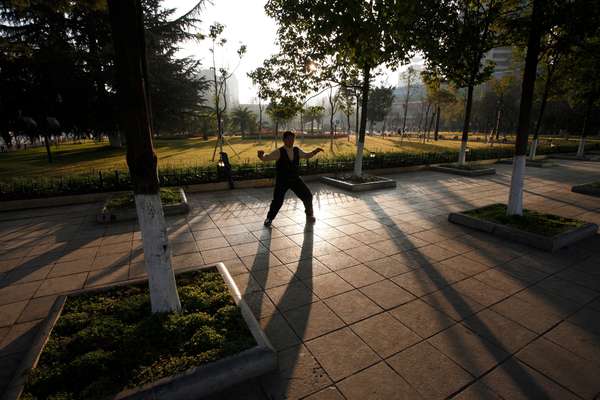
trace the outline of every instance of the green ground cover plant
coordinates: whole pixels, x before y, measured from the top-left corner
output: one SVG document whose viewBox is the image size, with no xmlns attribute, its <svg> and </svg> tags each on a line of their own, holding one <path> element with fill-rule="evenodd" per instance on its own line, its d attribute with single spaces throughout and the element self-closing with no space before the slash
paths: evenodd
<svg viewBox="0 0 600 400">
<path fill-rule="evenodd" d="M 133 191 L 116 195 L 110 198 L 106 205 L 108 209 L 114 209 L 135 208 L 135 203 Z M 163 205 L 177 204 L 183 201 L 181 194 L 178 188 L 160 188 L 160 195 L 161 201 Z"/>
<path fill-rule="evenodd" d="M 256 344 L 218 271 L 212 269 L 181 274 L 176 277 L 183 312 L 176 314 L 151 314 L 147 283 L 116 288 L 100 293 L 82 294 L 68 298 L 61 316 L 54 328 L 41 356 L 37 367 L 30 372 L 22 399 L 101 399 L 115 394 L 122 390 L 153 382 L 161 378 L 184 372 L 190 368 L 214 361 L 252 347 Z"/>
<path fill-rule="evenodd" d="M 493 204 L 484 207 L 463 212 L 463 214 L 476 218 L 508 226 L 525 231 L 549 237 L 583 226 L 585 222 L 578 220 L 550 214 L 546 214 L 524 209 L 522 217 L 517 215 L 509 216 L 506 215 L 506 204 Z"/>
</svg>

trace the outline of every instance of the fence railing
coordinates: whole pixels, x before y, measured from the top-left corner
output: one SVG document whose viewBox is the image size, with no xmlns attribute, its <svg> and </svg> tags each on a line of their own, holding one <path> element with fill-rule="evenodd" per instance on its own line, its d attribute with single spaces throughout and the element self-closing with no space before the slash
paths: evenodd
<svg viewBox="0 0 600 400">
<path fill-rule="evenodd" d="M 127 190 L 131 189 L 131 179 L 128 171 L 117 170 L 113 171 L 97 171 L 86 174 L 50 177 L 15 178 L 9 181 L 0 182 L 0 201 L 50 197 L 63 195 L 95 193 Z M 364 153 L 363 166 L 364 170 L 402 167 L 454 162 L 458 159 L 458 151 L 446 151 L 442 152 L 412 153 Z M 226 181 L 227 177 L 214 165 L 209 166 L 171 167 L 158 169 L 161 186 L 179 186 Z M 354 170 L 354 156 L 341 156 L 334 159 L 318 159 L 301 161 L 301 174 L 306 175 L 328 173 L 335 174 Z M 275 168 L 273 163 L 246 163 L 232 166 L 233 181 L 275 177 Z M 473 149 L 468 152 L 467 161 L 473 161 L 511 157 L 513 153 L 513 148 L 498 147 Z M 576 151 L 578 145 L 558 145 L 550 147 L 546 146 L 538 148 L 538 154 L 546 154 Z M 586 146 L 586 150 L 600 150 L 599 143 Z"/>
</svg>

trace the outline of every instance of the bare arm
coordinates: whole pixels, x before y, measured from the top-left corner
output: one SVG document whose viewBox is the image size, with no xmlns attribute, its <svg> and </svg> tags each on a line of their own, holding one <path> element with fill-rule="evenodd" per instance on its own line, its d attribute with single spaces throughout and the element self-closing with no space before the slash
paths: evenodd
<svg viewBox="0 0 600 400">
<path fill-rule="evenodd" d="M 302 150 L 303 149 L 298 149 L 299 151 L 299 158 L 304 159 L 309 159 L 311 158 L 320 152 L 321 152 L 325 151 L 321 148 L 317 148 L 312 151 L 307 153 Z"/>
<path fill-rule="evenodd" d="M 269 161 L 275 161 L 279 159 L 279 155 L 280 155 L 279 149 L 276 149 L 270 153 L 266 155 L 265 155 L 263 150 L 259 150 L 258 153 L 258 158 L 262 161 L 264 162 Z"/>
</svg>

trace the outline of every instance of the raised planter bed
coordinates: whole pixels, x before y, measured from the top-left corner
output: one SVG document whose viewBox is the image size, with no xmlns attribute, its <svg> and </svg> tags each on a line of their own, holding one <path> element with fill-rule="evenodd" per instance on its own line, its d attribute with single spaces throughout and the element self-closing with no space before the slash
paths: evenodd
<svg viewBox="0 0 600 400">
<path fill-rule="evenodd" d="M 387 188 L 396 188 L 396 181 L 391 179 L 376 176 L 364 175 L 364 181 L 360 182 L 353 181 L 350 176 L 337 176 L 335 177 L 321 176 L 321 181 L 330 185 L 354 192 L 363 191 L 375 190 Z"/>
<path fill-rule="evenodd" d="M 547 168 L 554 167 L 558 165 L 557 163 L 550 160 L 542 159 L 537 159 L 533 160 L 527 159 L 526 162 L 526 166 L 528 167 L 541 168 Z M 502 159 L 504 160 L 500 160 L 496 163 L 501 164 L 506 164 L 510 165 L 514 164 L 512 159 Z"/>
<path fill-rule="evenodd" d="M 525 210 L 523 217 L 505 217 L 506 206 L 501 204 L 495 204 L 488 206 L 459 213 L 450 213 L 448 218 L 450 222 L 465 226 L 533 247 L 552 252 L 591 236 L 595 235 L 598 229 L 598 225 L 577 220 Z"/>
<path fill-rule="evenodd" d="M 187 284 L 180 291 L 184 313 L 152 315 L 143 297 L 138 305 L 140 288 L 147 287 L 147 279 L 142 279 L 104 287 L 88 289 L 57 298 L 47 318 L 42 324 L 32 346 L 16 372 L 3 399 L 31 398 L 28 393 L 35 388 L 35 377 L 49 378 L 46 388 L 56 389 L 51 383 L 57 377 L 47 372 L 54 368 L 69 368 L 77 373 L 96 379 L 92 382 L 85 381 L 82 390 L 88 394 L 79 393 L 76 397 L 128 400 L 139 399 L 182 399 L 199 398 L 226 389 L 231 386 L 274 370 L 277 366 L 276 354 L 224 265 L 220 263 L 214 266 L 200 267 L 177 271 L 177 281 Z M 99 332 L 112 326 L 115 322 L 132 324 L 132 328 L 125 329 L 117 348 L 141 347 L 140 354 L 158 349 L 161 353 L 152 356 L 159 359 L 149 365 L 142 364 L 135 369 L 113 373 L 113 381 L 106 377 L 110 372 L 100 370 L 91 374 L 83 368 L 90 362 L 103 362 L 98 367 L 120 370 L 125 360 L 117 358 L 112 363 L 102 358 L 103 348 L 99 347 L 73 360 L 48 365 L 43 348 L 48 344 L 52 357 L 74 342 L 60 342 L 69 329 L 80 328 L 68 338 L 76 341 L 76 349 Z M 110 307 L 110 315 L 101 314 L 91 319 L 81 314 L 91 302 L 94 313 L 100 307 Z M 174 336 L 190 334 L 179 340 L 175 353 L 167 353 L 164 342 L 175 341 Z M 219 309 L 212 325 L 204 326 L 208 314 L 204 311 L 213 308 Z M 201 290 L 213 291 L 214 295 L 194 294 L 200 285 L 193 278 L 208 286 Z M 131 291 L 132 295 L 122 297 L 129 300 L 121 305 L 114 297 Z M 90 328 L 90 321 L 97 321 L 99 317 L 108 321 Z M 137 386 L 131 385 L 131 380 L 145 382 Z M 74 386 L 81 385 L 75 376 L 68 375 L 76 382 Z M 29 372 L 36 367 L 43 368 L 36 376 L 36 371 Z M 141 318 L 142 322 L 135 326 L 134 318 Z M 134 362 L 140 363 L 137 358 L 131 358 L 128 365 Z M 67 319 L 60 321 L 64 309 Z M 144 310 L 144 315 L 137 317 L 139 310 Z M 215 332 L 210 326 L 220 327 L 224 326 Z M 56 337 L 52 336 L 53 328 L 57 330 Z M 217 343 L 216 350 L 211 350 L 213 343 Z M 165 337 L 165 331 L 173 332 Z M 219 337 L 228 338 L 225 343 Z M 127 374 L 127 378 L 122 378 L 120 374 Z M 227 289 L 218 289 L 224 284 Z M 83 330 L 78 324 L 84 323 Z M 219 284 L 219 274 L 223 281 Z M 227 300 L 227 290 L 231 296 Z M 34 380 L 26 384 L 27 379 Z"/>
<path fill-rule="evenodd" d="M 593 182 L 585 184 L 577 185 L 576 185 L 572 187 L 572 192 L 574 192 L 593 196 L 600 197 L 600 182 Z"/>
<path fill-rule="evenodd" d="M 429 168 L 434 171 L 447 173 L 469 177 L 473 177 L 496 174 L 496 170 L 490 167 L 481 165 L 468 165 L 461 167 L 457 165 L 453 164 L 447 164 L 443 165 L 434 165 Z"/>
<path fill-rule="evenodd" d="M 110 197 L 106 201 L 97 217 L 98 223 L 107 223 L 120 221 L 133 220 L 138 219 L 132 192 L 124 192 Z M 190 209 L 184 190 L 181 188 L 161 188 L 161 199 L 163 203 L 163 211 L 165 216 L 183 214 L 187 214 Z"/>
</svg>

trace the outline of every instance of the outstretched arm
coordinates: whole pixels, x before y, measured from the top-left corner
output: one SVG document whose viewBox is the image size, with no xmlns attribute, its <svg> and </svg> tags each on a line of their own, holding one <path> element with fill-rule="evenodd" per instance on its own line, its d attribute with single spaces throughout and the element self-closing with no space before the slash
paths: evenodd
<svg viewBox="0 0 600 400">
<path fill-rule="evenodd" d="M 259 150 L 258 153 L 258 158 L 262 161 L 264 162 L 269 161 L 274 161 L 278 160 L 279 156 L 279 149 L 276 149 L 270 153 L 266 155 L 265 154 L 263 150 Z"/>
<path fill-rule="evenodd" d="M 305 152 L 301 149 L 299 149 L 299 157 L 302 159 L 309 159 L 311 158 L 320 152 L 321 152 L 325 151 L 321 148 L 317 148 L 312 151 L 307 153 Z"/>
</svg>

